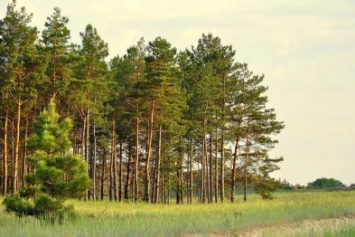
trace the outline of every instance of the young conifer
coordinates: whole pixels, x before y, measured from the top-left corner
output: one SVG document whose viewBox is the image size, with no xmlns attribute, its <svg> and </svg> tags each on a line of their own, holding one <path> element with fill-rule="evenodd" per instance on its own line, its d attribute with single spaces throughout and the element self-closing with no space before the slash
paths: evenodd
<svg viewBox="0 0 355 237">
<path fill-rule="evenodd" d="M 65 119 L 59 122 L 59 116 L 56 111 L 55 105 L 52 101 L 45 110 L 40 114 L 38 118 L 33 124 L 34 133 L 27 141 L 28 150 L 32 152 L 32 156 L 27 158 L 27 162 L 30 168 L 30 172 L 26 177 L 27 187 L 21 190 L 19 193 L 11 195 L 5 198 L 4 203 L 8 212 L 14 212 L 19 216 L 26 216 L 31 215 L 48 220 L 52 222 L 63 220 L 65 214 L 70 208 L 64 206 L 64 201 L 70 198 L 80 198 L 84 196 L 86 191 L 90 185 L 90 180 L 86 172 L 86 167 L 84 162 L 80 156 L 74 156 L 70 150 L 71 142 L 70 144 L 69 133 L 72 128 L 72 123 L 70 119 Z"/>
</svg>

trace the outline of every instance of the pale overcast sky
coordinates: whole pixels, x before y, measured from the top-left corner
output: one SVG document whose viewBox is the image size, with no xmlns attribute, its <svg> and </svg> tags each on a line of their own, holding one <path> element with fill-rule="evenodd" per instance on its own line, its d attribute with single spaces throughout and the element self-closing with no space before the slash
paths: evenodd
<svg viewBox="0 0 355 237">
<path fill-rule="evenodd" d="M 355 182 L 355 17 L 355 1 L 350 0 L 231 0 L 84 0 L 17 0 L 18 7 L 25 6 L 28 13 L 34 13 L 33 24 L 42 30 L 47 17 L 52 15 L 54 6 L 62 9 L 62 15 L 68 17 L 73 42 L 80 43 L 79 33 L 84 31 L 86 25 L 91 24 L 96 27 L 101 38 L 108 43 L 111 57 L 124 54 L 127 48 L 136 43 L 142 36 L 148 42 L 159 36 L 165 38 L 180 51 L 195 45 L 203 33 L 210 33 L 221 38 L 224 45 L 232 45 L 237 53 L 235 60 L 248 63 L 250 69 L 256 74 L 265 74 L 264 85 L 268 86 L 269 107 L 275 108 L 279 120 L 284 121 L 287 126 L 278 137 L 279 143 L 271 154 L 275 156 L 283 156 L 285 160 L 281 165 L 281 170 L 274 173 L 274 177 L 285 179 L 293 184 L 305 184 L 321 177 L 336 178 L 348 185 Z M 5 17 L 6 7 L 10 0 L 0 0 L 0 18 Z"/>
</svg>

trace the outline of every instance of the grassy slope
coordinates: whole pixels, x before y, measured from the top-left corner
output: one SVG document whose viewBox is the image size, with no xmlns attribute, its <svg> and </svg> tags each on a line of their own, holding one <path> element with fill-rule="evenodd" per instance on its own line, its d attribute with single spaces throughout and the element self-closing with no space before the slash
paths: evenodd
<svg viewBox="0 0 355 237">
<path fill-rule="evenodd" d="M 239 202 L 232 204 L 228 203 L 183 205 L 149 205 L 141 203 L 136 204 L 132 203 L 88 202 L 82 202 L 72 201 L 81 217 L 76 222 L 68 221 L 62 225 L 52 225 L 44 224 L 32 218 L 23 218 L 19 219 L 14 216 L 4 213 L 4 207 L 0 208 L 0 236 L 63 236 L 67 237 L 74 236 L 182 236 L 190 234 L 217 234 L 222 233 L 228 235 L 236 234 L 241 231 L 256 227 L 264 227 L 297 222 L 307 219 L 319 219 L 339 217 L 355 216 L 355 191 L 342 191 L 340 192 L 315 192 L 293 193 L 277 193 L 274 200 L 264 201 L 253 195 L 248 203 Z"/>
</svg>

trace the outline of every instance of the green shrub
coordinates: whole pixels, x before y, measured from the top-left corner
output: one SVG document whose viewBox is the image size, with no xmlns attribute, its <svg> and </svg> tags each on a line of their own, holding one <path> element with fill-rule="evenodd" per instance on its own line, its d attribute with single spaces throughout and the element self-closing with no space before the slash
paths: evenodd
<svg viewBox="0 0 355 237">
<path fill-rule="evenodd" d="M 17 216 L 22 217 L 20 216 L 26 215 L 26 216 L 30 215 L 34 215 L 35 213 L 34 209 L 34 205 L 26 200 L 18 194 L 14 194 L 14 195 L 7 196 L 4 200 L 3 203 L 6 207 L 6 212 L 15 212 Z"/>
<path fill-rule="evenodd" d="M 27 187 L 21 190 L 18 194 L 10 195 L 5 198 L 3 203 L 6 207 L 6 212 L 14 212 L 18 216 L 34 216 L 42 220 L 48 221 L 52 223 L 57 222 L 62 222 L 66 216 L 73 216 L 74 211 L 74 207 L 65 207 L 63 204 L 66 199 L 71 198 L 82 198 L 91 183 L 86 171 L 86 165 L 80 156 L 75 156 L 69 151 L 70 145 L 69 133 L 72 127 L 72 122 L 68 119 L 58 122 L 59 116 L 56 112 L 54 103 L 52 103 L 39 115 L 38 120 L 34 122 L 34 133 L 28 140 L 28 148 L 33 154 L 26 161 L 31 171 L 26 177 Z"/>
<path fill-rule="evenodd" d="M 345 185 L 341 182 L 340 181 L 333 178 L 320 178 L 308 184 L 308 187 L 311 188 L 325 189 L 326 188 L 336 188 L 345 187 Z"/>
</svg>

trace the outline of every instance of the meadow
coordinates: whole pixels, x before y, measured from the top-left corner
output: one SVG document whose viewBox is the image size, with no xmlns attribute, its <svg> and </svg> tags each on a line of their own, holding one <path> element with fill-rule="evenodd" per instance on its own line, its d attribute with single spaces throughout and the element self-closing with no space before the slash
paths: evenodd
<svg viewBox="0 0 355 237">
<path fill-rule="evenodd" d="M 237 202 L 233 204 L 228 202 L 209 204 L 169 204 L 171 205 L 136 203 L 121 203 L 104 201 L 90 202 L 76 201 L 72 200 L 68 202 L 73 204 L 78 214 L 77 218 L 67 218 L 63 224 L 51 224 L 43 222 L 31 217 L 19 218 L 12 214 L 7 214 L 2 205 L 0 211 L 0 236 L 63 236 L 67 237 L 76 236 L 96 236 L 180 236 L 249 236 L 253 233 L 257 236 L 275 236 L 275 232 L 280 236 L 355 236 L 355 221 L 343 221 L 339 224 L 328 222 L 322 225 L 303 227 L 302 223 L 320 220 L 351 220 L 355 215 L 355 191 L 313 192 L 280 192 L 275 194 L 273 200 L 262 200 L 256 195 L 250 195 L 248 201 L 244 203 L 241 196 L 237 196 Z M 296 230 L 291 232 L 289 228 Z"/>
</svg>

